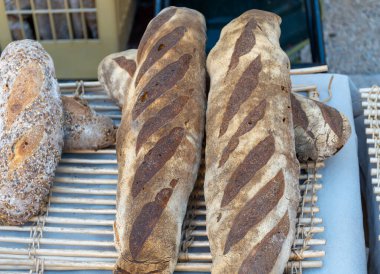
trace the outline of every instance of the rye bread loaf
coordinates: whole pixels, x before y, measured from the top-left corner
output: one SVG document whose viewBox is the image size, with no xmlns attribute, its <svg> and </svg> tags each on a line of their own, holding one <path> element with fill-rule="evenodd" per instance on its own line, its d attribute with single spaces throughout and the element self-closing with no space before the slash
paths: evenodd
<svg viewBox="0 0 380 274">
<path fill-rule="evenodd" d="M 180 243 L 182 223 L 185 215 L 188 199 L 195 182 L 200 161 L 202 139 L 204 128 L 205 97 L 205 20 L 200 13 L 190 9 L 170 7 L 163 10 L 151 21 L 146 30 L 138 48 L 136 74 L 124 106 L 120 128 L 117 134 L 117 152 L 119 167 L 119 177 L 117 195 L 117 211 L 114 229 L 116 245 L 120 253 L 113 273 L 172 273 L 176 265 Z"/>
<path fill-rule="evenodd" d="M 131 83 L 136 69 L 136 61 L 137 49 L 131 49 L 122 52 L 116 53 L 111 54 L 105 57 L 100 63 L 98 67 L 98 78 L 105 90 L 109 95 L 116 103 L 122 109 L 124 102 L 124 98 L 128 91 L 131 87 Z"/>
<path fill-rule="evenodd" d="M 62 96 L 64 120 L 64 151 L 80 150 L 87 149 L 93 149 L 95 150 L 107 147 L 115 144 L 116 138 L 116 132 L 117 128 L 113 125 L 112 119 L 106 116 L 96 114 L 96 113 L 88 104 L 85 100 L 77 97 L 72 97 Z"/>
<path fill-rule="evenodd" d="M 295 152 L 290 96 L 291 86 L 289 71 L 290 64 L 287 56 L 280 48 L 279 42 L 281 18 L 276 15 L 265 11 L 249 10 L 223 28 L 219 40 L 208 56 L 207 61 L 207 69 L 211 79 L 206 118 L 206 161 L 205 190 L 207 230 L 213 262 L 212 273 L 283 273 L 289 257 L 295 233 L 296 214 L 300 195 L 298 186 L 299 166 Z"/>
<path fill-rule="evenodd" d="M 56 167 L 60 158 L 63 142 L 63 130 L 62 103 L 60 97 L 59 87 L 56 78 L 52 59 L 39 43 L 31 40 L 22 40 L 9 44 L 4 50 L 0 58 L 0 224 L 17 225 L 23 224 L 43 209 L 49 193 L 50 186 L 53 180 Z"/>
<path fill-rule="evenodd" d="M 340 112 L 334 108 L 322 103 L 305 97 L 301 95 L 291 94 L 291 104 L 295 135 L 295 141 L 297 158 L 300 162 L 313 161 L 322 161 L 335 154 L 344 146 L 351 134 L 351 128 L 348 119 Z"/>
</svg>

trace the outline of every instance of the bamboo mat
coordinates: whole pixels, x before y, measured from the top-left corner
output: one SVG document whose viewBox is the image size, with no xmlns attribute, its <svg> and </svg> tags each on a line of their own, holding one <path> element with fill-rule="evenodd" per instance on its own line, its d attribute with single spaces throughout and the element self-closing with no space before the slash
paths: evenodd
<svg viewBox="0 0 380 274">
<path fill-rule="evenodd" d="M 365 125 L 365 129 L 367 137 L 368 151 L 371 167 L 370 171 L 372 179 L 371 179 L 373 186 L 373 192 L 376 197 L 376 201 L 380 203 L 380 114 L 380 87 L 374 86 L 370 88 L 363 88 L 359 90 L 362 98 L 362 104 L 364 111 L 364 115 L 366 118 L 364 121 Z M 380 234 L 379 239 L 380 241 Z"/>
<path fill-rule="evenodd" d="M 114 248 L 112 226 L 115 215 L 115 199 L 117 179 L 117 165 L 115 147 L 96 151 L 76 151 L 64 154 L 57 170 L 47 209 L 47 213 L 43 216 L 33 218 L 29 223 L 21 227 L 11 226 L 0 226 L 0 270 L 9 273 L 50 273 L 50 271 L 73 270 L 81 270 L 85 273 L 97 270 L 103 270 L 110 274 L 118 254 Z M 322 259 L 325 254 L 321 247 L 327 242 L 320 235 L 324 230 L 322 219 L 318 217 L 319 209 L 317 205 L 318 197 L 318 190 L 322 188 L 321 176 L 318 170 L 323 167 L 323 163 L 301 165 L 300 187 L 302 198 L 299 209 L 296 237 L 286 271 L 288 273 L 301 273 L 307 269 L 322 267 Z M 189 202 L 188 210 L 184 224 L 180 256 L 176 268 L 176 272 L 201 273 L 210 272 L 211 258 L 205 224 L 205 205 L 202 187 L 203 183 L 204 165 L 202 165 L 196 185 Z M 70 83 L 61 84 L 62 95 L 72 95 L 77 87 L 85 90 L 84 97 L 97 112 L 110 116 L 117 126 L 120 122 L 120 111 L 110 100 L 97 82 L 86 82 L 81 85 Z M 297 86 L 292 91 L 307 91 L 310 97 L 319 98 L 315 86 Z"/>
</svg>

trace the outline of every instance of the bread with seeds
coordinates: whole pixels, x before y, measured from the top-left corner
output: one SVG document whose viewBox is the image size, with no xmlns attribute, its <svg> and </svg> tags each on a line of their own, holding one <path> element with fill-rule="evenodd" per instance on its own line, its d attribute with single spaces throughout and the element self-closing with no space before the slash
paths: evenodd
<svg viewBox="0 0 380 274">
<path fill-rule="evenodd" d="M 56 167 L 60 158 L 63 142 L 63 128 L 62 105 L 59 88 L 56 78 L 52 59 L 39 43 L 31 40 L 21 40 L 9 44 L 4 50 L 0 58 L 0 225 L 21 225 L 43 210 L 48 197 L 50 187 L 53 180 Z"/>
<path fill-rule="evenodd" d="M 117 211 L 114 229 L 116 245 L 120 253 L 113 273 L 173 273 L 177 261 L 181 237 L 181 227 L 185 215 L 188 199 L 196 179 L 201 156 L 201 149 L 204 126 L 205 100 L 205 19 L 200 13 L 191 9 L 170 7 L 163 10 L 149 23 L 138 48 L 136 72 L 125 102 L 120 127 L 117 134 L 117 154 L 119 166 L 119 177 L 117 193 Z"/>
<path fill-rule="evenodd" d="M 295 235 L 296 214 L 300 196 L 298 187 L 299 167 L 295 150 L 290 97 L 291 87 L 288 58 L 279 45 L 280 27 L 281 18 L 272 13 L 256 10 L 249 10 L 223 28 L 219 40 L 208 56 L 207 61 L 207 69 L 210 76 L 210 89 L 206 119 L 206 161 L 205 190 L 207 230 L 213 262 L 212 273 L 247 273 L 283 273 L 288 260 Z"/>
</svg>

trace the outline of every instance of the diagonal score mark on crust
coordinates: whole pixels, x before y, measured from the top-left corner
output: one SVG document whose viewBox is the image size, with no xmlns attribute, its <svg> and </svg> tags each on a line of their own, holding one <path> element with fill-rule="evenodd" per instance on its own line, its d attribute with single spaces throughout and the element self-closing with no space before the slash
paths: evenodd
<svg viewBox="0 0 380 274">
<path fill-rule="evenodd" d="M 324 119 L 333 131 L 338 137 L 338 138 L 342 138 L 343 132 L 343 119 L 340 113 L 335 109 L 317 101 L 315 101 L 318 106 L 319 107 Z"/>
<path fill-rule="evenodd" d="M 133 77 L 134 74 L 136 69 L 136 64 L 135 60 L 126 58 L 125 56 L 120 56 L 113 59 L 122 69 L 126 70 L 131 77 Z"/>
<path fill-rule="evenodd" d="M 167 205 L 175 187 L 179 181 L 177 179 L 173 179 L 170 183 L 171 188 L 164 188 L 159 191 L 155 197 L 154 202 L 149 202 L 142 207 L 141 211 L 133 223 L 131 232 L 129 238 L 129 245 L 131 253 L 133 259 L 136 259 L 142 249 L 145 242 L 148 238 L 151 233 L 158 222 L 166 206 Z"/>
<path fill-rule="evenodd" d="M 259 273 L 270 273 L 282 249 L 283 244 L 288 236 L 290 227 L 288 212 L 287 210 L 285 214 L 281 219 L 277 225 L 269 232 L 261 242 L 256 245 L 250 253 L 245 259 L 239 269 L 238 274 Z"/>
<path fill-rule="evenodd" d="M 299 102 L 294 94 L 290 93 L 291 104 L 292 110 L 292 115 L 294 127 L 296 127 L 298 126 L 307 131 L 309 123 L 308 117 L 307 116 L 301 105 L 301 103 Z"/>
<path fill-rule="evenodd" d="M 241 34 L 237 40 L 235 44 L 234 49 L 229 66 L 227 73 L 227 75 L 229 71 L 233 69 L 238 65 L 240 57 L 250 52 L 251 50 L 254 46 L 256 42 L 256 38 L 253 32 L 257 25 L 256 19 L 252 18 L 251 18 L 244 27 L 244 28 Z"/>
<path fill-rule="evenodd" d="M 265 218 L 269 213 L 278 203 L 284 193 L 285 186 L 284 181 L 284 176 L 281 169 L 275 176 L 259 190 L 255 196 L 247 202 L 237 215 L 232 223 L 232 226 L 228 234 L 224 250 L 224 254 L 227 254 L 232 246 L 239 242 L 240 240 L 244 238 L 251 228 L 255 226 Z"/>
<path fill-rule="evenodd" d="M 176 127 L 171 130 L 169 134 L 159 139 L 152 149 L 148 151 L 143 160 L 138 167 L 136 171 L 132 185 L 132 197 L 136 197 L 144 187 L 150 180 L 172 157 L 175 153 L 183 138 L 185 134 L 185 129 L 180 127 Z"/>
<path fill-rule="evenodd" d="M 189 68 L 192 57 L 190 54 L 184 54 L 176 61 L 168 65 L 160 71 L 154 76 L 152 78 L 141 91 L 132 110 L 132 119 L 134 120 L 150 105 L 158 98 L 166 92 L 175 86 L 185 75 Z"/>
<path fill-rule="evenodd" d="M 259 75 L 262 69 L 261 58 L 259 54 L 248 66 L 245 70 L 241 76 L 234 89 L 230 97 L 225 110 L 220 128 L 219 137 L 223 136 L 227 130 L 230 120 L 235 116 L 239 109 L 242 104 L 247 100 L 258 85 Z"/>
<path fill-rule="evenodd" d="M 171 7 L 163 11 L 151 20 L 139 43 L 137 55 L 137 61 L 139 64 L 141 57 L 142 53 L 143 53 L 147 43 L 151 40 L 152 37 L 158 30 L 160 28 L 174 16 L 177 10 L 175 7 Z"/>
<path fill-rule="evenodd" d="M 175 99 L 168 105 L 163 108 L 154 116 L 150 118 L 145 122 L 138 135 L 136 143 L 136 154 L 138 153 L 141 147 L 151 135 L 155 133 L 159 128 L 168 123 L 178 115 L 182 110 L 185 105 L 190 98 L 187 96 L 180 96 Z"/>
<path fill-rule="evenodd" d="M 264 116 L 266 107 L 266 100 L 264 99 L 254 108 L 250 111 L 243 121 L 236 132 L 231 138 L 227 145 L 223 150 L 221 158 L 219 162 L 219 168 L 223 166 L 228 159 L 231 153 L 236 149 L 239 144 L 239 137 L 245 134 L 251 130 L 256 126 L 257 122 L 261 120 Z"/>
<path fill-rule="evenodd" d="M 6 110 L 7 116 L 6 125 L 5 129 L 9 129 L 20 114 L 36 100 L 40 93 L 40 91 L 44 82 L 44 76 L 41 67 L 36 63 L 33 63 L 21 68 L 18 73 L 14 82 L 11 89 L 9 99 Z"/>
<path fill-rule="evenodd" d="M 233 173 L 230 178 L 224 192 L 221 204 L 221 207 L 228 205 L 238 194 L 243 187 L 248 183 L 261 168 L 266 165 L 266 164 L 275 152 L 275 141 L 273 135 L 269 135 L 252 149 L 238 166 Z"/>
<path fill-rule="evenodd" d="M 149 52 L 143 63 L 140 67 L 135 82 L 135 86 L 136 88 L 139 82 L 142 77 L 154 63 L 160 59 L 161 57 L 178 43 L 184 35 L 186 31 L 186 27 L 182 26 L 176 28 L 164 36 L 159 39 Z"/>
</svg>

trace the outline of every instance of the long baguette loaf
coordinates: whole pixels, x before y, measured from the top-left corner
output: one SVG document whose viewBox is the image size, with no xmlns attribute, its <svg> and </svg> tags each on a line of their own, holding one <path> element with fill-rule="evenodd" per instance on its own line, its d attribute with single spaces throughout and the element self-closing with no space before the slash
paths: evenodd
<svg viewBox="0 0 380 274">
<path fill-rule="evenodd" d="M 223 28 L 220 39 L 207 57 L 207 69 L 211 79 L 206 118 L 206 161 L 205 194 L 207 213 L 207 229 L 213 261 L 212 273 L 282 273 L 288 260 L 295 233 L 296 212 L 299 200 L 298 178 L 299 174 L 299 166 L 295 152 L 290 101 L 291 86 L 289 72 L 289 59 L 279 46 L 280 27 L 281 19 L 275 14 L 257 10 L 249 10 Z"/>
<path fill-rule="evenodd" d="M 292 116 L 294 121 L 295 139 L 295 147 L 298 160 L 302 162 L 313 161 L 322 161 L 337 153 L 344 145 L 347 141 L 351 133 L 351 127 L 346 117 L 340 112 L 333 108 L 321 103 L 297 94 L 292 94 L 291 98 Z M 123 52 L 112 54 L 103 59 L 99 66 L 98 73 L 99 80 L 105 89 L 121 108 L 124 101 L 124 94 L 128 93 L 135 69 L 130 69 L 135 67 L 135 63 L 137 50 L 129 50 Z"/>
<path fill-rule="evenodd" d="M 116 128 L 113 124 L 112 119 L 108 117 L 96 114 L 87 103 L 85 100 L 75 97 L 62 96 L 64 120 L 64 151 L 69 151 L 81 149 L 95 149 L 95 150 L 107 147 L 114 144 L 116 140 Z"/>
<path fill-rule="evenodd" d="M 348 119 L 340 112 L 335 109 L 315 100 L 309 99 L 301 95 L 291 94 L 291 102 L 295 135 L 295 141 L 297 156 L 300 162 L 313 161 L 321 161 L 335 154 L 344 146 L 351 134 L 351 128 Z"/>
<path fill-rule="evenodd" d="M 121 52 L 112 54 L 105 57 L 101 62 L 98 67 L 98 78 L 105 90 L 116 103 L 122 108 L 124 104 L 124 98 L 131 86 L 132 79 L 134 75 L 136 68 L 136 61 L 137 49 L 132 49 Z"/>
<path fill-rule="evenodd" d="M 62 116 L 62 106 L 59 89 L 55 76 L 53 61 L 39 43 L 29 40 L 23 40 L 8 44 L 2 53 L 0 60 L 0 224 L 18 225 L 26 222 L 31 217 L 39 213 L 44 208 L 56 167 L 60 158 L 63 143 Z"/>
<path fill-rule="evenodd" d="M 173 273 L 177 259 L 181 235 L 181 227 L 185 214 L 188 199 L 195 182 L 199 165 L 204 124 L 205 100 L 205 21 L 201 14 L 191 9 L 170 7 L 164 10 L 150 22 L 139 45 L 137 56 L 137 70 L 124 107 L 120 129 L 117 134 L 117 152 L 119 167 L 119 178 L 117 196 L 117 212 L 114 230 L 116 245 L 121 252 L 113 273 Z"/>
</svg>

